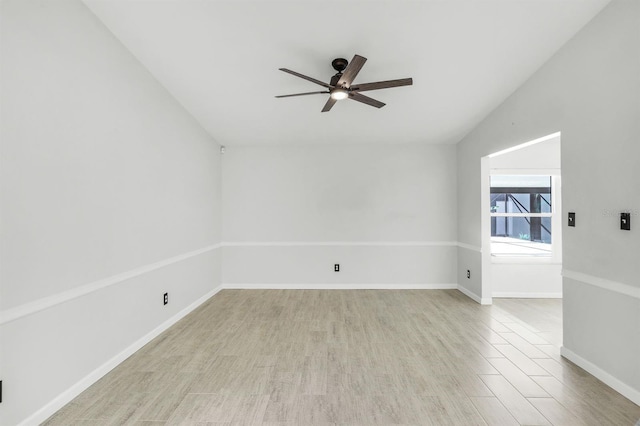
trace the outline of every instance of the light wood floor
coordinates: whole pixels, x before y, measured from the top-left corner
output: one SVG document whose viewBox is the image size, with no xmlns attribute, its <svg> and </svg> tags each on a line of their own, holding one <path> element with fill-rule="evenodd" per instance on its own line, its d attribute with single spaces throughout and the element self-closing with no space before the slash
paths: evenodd
<svg viewBox="0 0 640 426">
<path fill-rule="evenodd" d="M 272 425 L 539 425 L 634 425 L 640 417 L 640 408 L 561 356 L 561 300 L 494 300 L 494 306 L 480 306 L 455 290 L 370 291 L 350 290 L 224 290 L 139 351 L 49 419 L 47 425 L 103 424 Z"/>
</svg>

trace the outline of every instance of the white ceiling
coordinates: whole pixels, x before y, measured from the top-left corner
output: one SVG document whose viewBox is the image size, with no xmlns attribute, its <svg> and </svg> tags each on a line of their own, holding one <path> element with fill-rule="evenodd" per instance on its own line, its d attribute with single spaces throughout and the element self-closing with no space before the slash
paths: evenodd
<svg viewBox="0 0 640 426">
<path fill-rule="evenodd" d="M 121 41 L 202 125 L 220 144 L 389 143 L 419 142 L 430 143 L 456 143 L 516 89 L 610 1 L 588 0 L 353 1 L 301 0 L 296 1 L 84 0 L 92 10 Z M 277 68 L 285 67 L 327 82 L 334 73 L 330 62 L 337 57 L 351 58 L 357 53 L 369 59 L 355 81 L 360 83 L 408 77 L 414 78 L 414 86 L 373 91 L 366 94 L 386 103 L 385 107 L 378 109 L 353 101 L 340 101 L 329 113 L 321 113 L 327 94 L 276 100 L 273 95 L 322 90 L 322 87 L 282 72 Z"/>
</svg>

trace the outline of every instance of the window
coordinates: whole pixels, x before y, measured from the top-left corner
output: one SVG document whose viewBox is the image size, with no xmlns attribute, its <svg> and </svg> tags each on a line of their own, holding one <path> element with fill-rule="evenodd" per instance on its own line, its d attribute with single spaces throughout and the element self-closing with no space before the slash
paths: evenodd
<svg viewBox="0 0 640 426">
<path fill-rule="evenodd" d="M 493 256 L 551 256 L 552 252 L 552 180 L 552 176 L 492 175 L 490 187 L 491 229 L 491 250 Z"/>
</svg>

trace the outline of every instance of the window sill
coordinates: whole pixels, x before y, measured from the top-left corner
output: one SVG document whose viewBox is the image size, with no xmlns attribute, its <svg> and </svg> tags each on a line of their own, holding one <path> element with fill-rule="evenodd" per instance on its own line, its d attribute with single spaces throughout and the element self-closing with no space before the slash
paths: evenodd
<svg viewBox="0 0 640 426">
<path fill-rule="evenodd" d="M 557 265 L 562 265 L 562 262 L 557 259 L 552 255 L 499 255 L 491 254 L 491 264 L 534 264 Z"/>
</svg>

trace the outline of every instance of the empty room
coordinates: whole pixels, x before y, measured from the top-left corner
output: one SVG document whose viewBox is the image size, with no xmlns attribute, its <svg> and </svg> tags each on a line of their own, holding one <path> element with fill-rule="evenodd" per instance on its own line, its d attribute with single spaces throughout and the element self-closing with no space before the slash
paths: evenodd
<svg viewBox="0 0 640 426">
<path fill-rule="evenodd" d="M 640 0 L 382 0 L 378 1 L 82 0 L 0 0 L 0 425 L 638 425 L 640 416 Z"/>
</svg>

